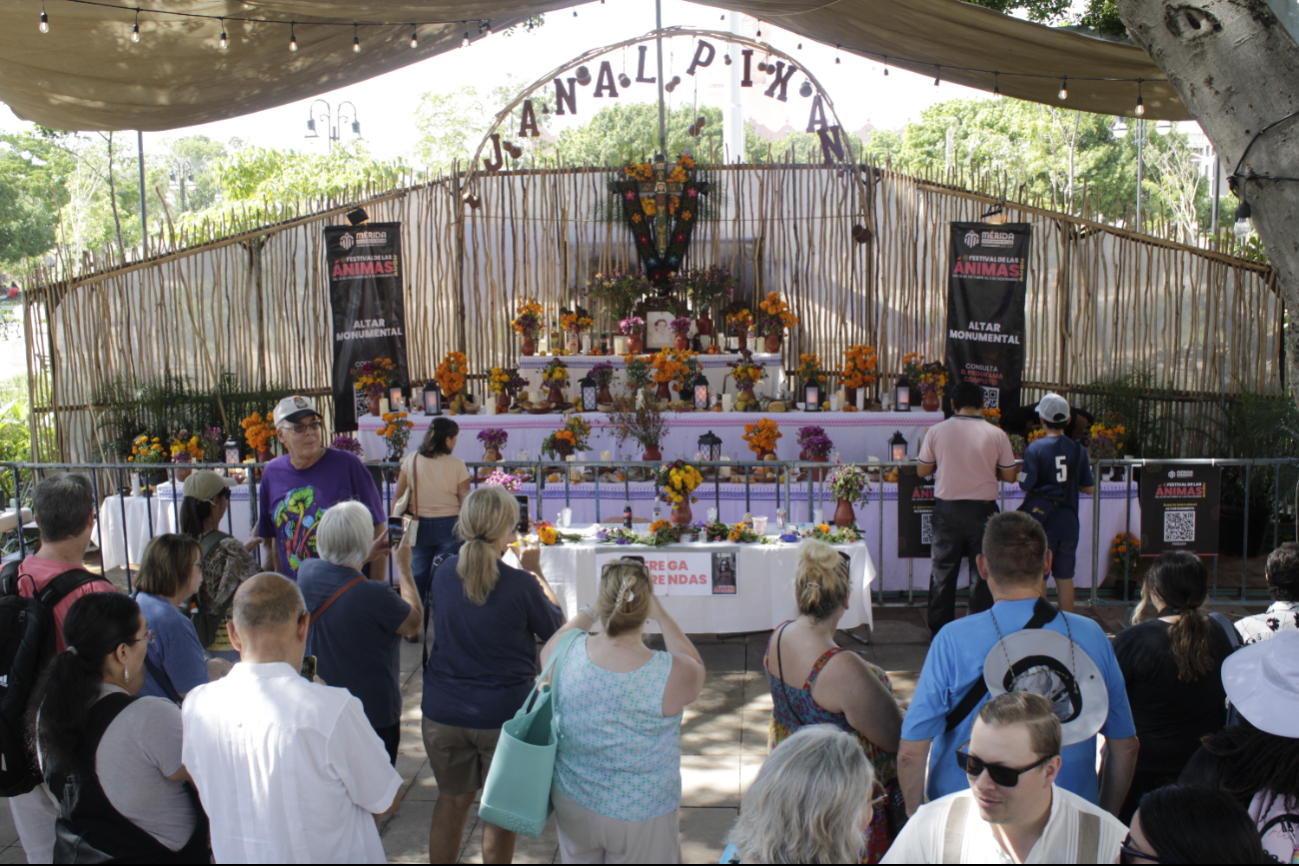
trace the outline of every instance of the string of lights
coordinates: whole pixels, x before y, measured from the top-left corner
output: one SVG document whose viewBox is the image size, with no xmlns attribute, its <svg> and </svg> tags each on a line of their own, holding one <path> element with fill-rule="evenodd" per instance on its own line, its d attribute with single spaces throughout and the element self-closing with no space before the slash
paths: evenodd
<svg viewBox="0 0 1299 866">
<path fill-rule="evenodd" d="M 140 16 L 171 17 L 217 21 L 221 27 L 220 48 L 227 48 L 229 43 L 225 28 L 226 21 L 275 25 L 288 25 L 290 29 L 289 51 L 297 51 L 296 26 L 347 28 L 353 29 L 353 52 L 361 52 L 360 28 L 390 28 L 407 26 L 411 28 L 410 48 L 418 48 L 418 27 L 423 26 L 467 25 L 461 40 L 461 48 L 471 45 L 471 30 L 476 26 L 479 36 L 490 36 L 492 31 L 490 19 L 456 19 L 394 22 L 358 21 L 353 22 L 284 20 L 255 16 L 221 16 L 167 9 L 152 9 L 101 0 L 58 0 L 62 2 L 118 10 L 134 16 L 130 36 L 133 43 L 141 40 Z M 1057 95 L 1061 102 L 1068 99 L 1068 80 L 1104 83 L 1136 83 L 1137 98 L 1133 113 L 1140 118 L 1145 114 L 1143 85 L 1148 82 L 1166 83 L 1167 79 L 1074 76 L 995 70 L 936 63 L 858 49 L 857 54 L 882 63 L 884 76 L 890 75 L 890 65 L 932 66 L 935 71 L 934 86 L 941 86 L 944 71 L 989 76 L 993 78 L 993 95 L 1000 98 L 1000 77 L 1060 81 L 1060 88 Z M 50 31 L 50 17 L 42 0 L 38 27 L 42 34 Z M 837 64 L 842 46 L 835 45 Z M 760 28 L 756 34 L 761 38 Z"/>
</svg>

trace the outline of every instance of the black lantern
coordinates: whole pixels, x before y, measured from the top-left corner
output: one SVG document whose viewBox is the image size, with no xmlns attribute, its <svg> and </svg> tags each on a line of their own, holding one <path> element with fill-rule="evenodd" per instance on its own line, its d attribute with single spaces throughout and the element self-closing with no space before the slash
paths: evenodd
<svg viewBox="0 0 1299 866">
<path fill-rule="evenodd" d="M 597 400 L 598 386 L 595 380 L 588 375 L 579 379 L 578 383 L 580 396 L 581 410 L 585 412 L 593 412 L 597 411 Z"/>
<path fill-rule="evenodd" d="M 225 463 L 232 465 L 239 465 L 239 449 L 236 441 L 232 437 L 227 439 L 223 446 Z M 231 470 L 227 469 L 227 476 Z"/>
<path fill-rule="evenodd" d="M 904 375 L 897 380 L 895 388 L 895 411 L 904 412 L 910 411 L 911 403 L 911 385 Z"/>
<path fill-rule="evenodd" d="M 430 382 L 426 388 L 424 397 L 426 414 L 433 416 L 440 416 L 442 413 L 442 396 L 439 385 L 435 382 Z"/>
<path fill-rule="evenodd" d="M 692 383 L 694 408 L 698 411 L 707 411 L 710 407 L 710 393 L 708 379 L 701 373 L 694 378 Z"/>
<path fill-rule="evenodd" d="M 907 456 L 908 442 L 899 431 L 896 431 L 889 441 L 890 448 L 891 460 L 895 462 L 902 462 L 906 460 Z"/>
<path fill-rule="evenodd" d="M 819 380 L 815 378 L 807 378 L 804 383 L 804 410 L 810 412 L 816 412 L 821 411 L 821 388 Z"/>
<path fill-rule="evenodd" d="M 710 430 L 698 439 L 698 449 L 704 460 L 710 462 L 715 462 L 720 461 L 722 440 Z"/>
</svg>

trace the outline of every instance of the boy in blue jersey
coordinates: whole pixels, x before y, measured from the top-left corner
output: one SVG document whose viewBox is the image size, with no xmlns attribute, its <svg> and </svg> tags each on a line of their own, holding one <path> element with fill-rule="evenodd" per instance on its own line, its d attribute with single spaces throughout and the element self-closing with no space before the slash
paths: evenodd
<svg viewBox="0 0 1299 866">
<path fill-rule="evenodd" d="M 1023 456 L 1023 467 L 1018 480 L 1026 496 L 1021 509 L 1043 524 L 1052 556 L 1050 575 L 1055 579 L 1060 610 L 1067 612 L 1074 611 L 1075 592 L 1073 583 L 1079 534 L 1078 506 L 1080 493 L 1095 494 L 1095 484 L 1086 450 L 1065 434 L 1071 415 L 1069 404 L 1059 394 L 1047 393 L 1036 407 L 1047 435 L 1027 446 Z M 1047 592 L 1043 578 L 1043 596 Z"/>
</svg>

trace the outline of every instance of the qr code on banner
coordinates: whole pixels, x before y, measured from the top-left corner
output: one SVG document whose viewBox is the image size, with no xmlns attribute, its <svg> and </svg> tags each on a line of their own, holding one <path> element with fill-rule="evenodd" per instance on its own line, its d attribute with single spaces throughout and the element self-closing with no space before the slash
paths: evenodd
<svg viewBox="0 0 1299 866">
<path fill-rule="evenodd" d="M 1163 537 L 1164 543 L 1190 543 L 1195 541 L 1196 517 L 1194 510 L 1165 511 Z"/>
<path fill-rule="evenodd" d="M 929 545 L 933 543 L 932 520 L 932 512 L 924 512 L 919 515 L 921 528 L 920 537 L 920 541 L 922 545 Z"/>
<path fill-rule="evenodd" d="M 980 386 L 983 392 L 983 408 L 988 409 L 992 409 L 999 408 L 999 396 L 1000 392 L 998 388 L 992 388 L 984 386 Z"/>
</svg>

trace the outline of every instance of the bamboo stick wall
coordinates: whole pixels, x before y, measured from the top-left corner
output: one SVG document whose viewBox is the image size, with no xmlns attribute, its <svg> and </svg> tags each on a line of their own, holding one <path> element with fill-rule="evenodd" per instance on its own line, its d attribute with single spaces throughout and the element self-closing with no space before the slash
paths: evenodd
<svg viewBox="0 0 1299 866">
<path fill-rule="evenodd" d="M 92 459 L 97 394 L 114 379 L 133 389 L 165 373 L 190 377 L 197 388 L 212 388 L 221 372 L 232 371 L 249 387 L 280 383 L 329 399 L 332 335 L 322 228 L 340 221 L 349 204 L 130 265 L 29 287 L 27 326 L 34 423 L 56 432 L 59 453 L 41 453 L 39 459 Z M 719 167 L 721 217 L 698 224 L 688 266 L 726 265 L 755 300 L 771 289 L 783 292 L 802 321 L 785 344 L 786 359 L 814 351 L 832 368 L 850 343 L 877 345 L 883 373 L 892 378 L 907 351 L 943 358 L 949 221 L 976 221 L 996 198 L 886 171 L 863 170 L 864 186 L 847 171 L 808 165 Z M 1190 418 L 1217 395 L 1245 388 L 1269 395 L 1281 392 L 1280 338 L 1283 309 L 1270 268 L 1011 201 L 1004 204 L 1010 220 L 1032 223 L 1025 350 L 1026 400 L 1045 387 L 1074 393 L 1101 377 L 1149 369 L 1157 386 L 1187 398 Z M 363 202 L 373 222 L 402 222 L 409 367 L 413 380 L 428 379 L 445 351 L 463 349 L 475 372 L 516 361 L 518 340 L 508 323 L 519 297 L 536 296 L 552 315 L 560 305 L 581 302 L 579 287 L 597 271 L 634 266 L 631 235 L 622 224 L 600 218 L 608 169 L 561 169 L 503 173 L 478 179 L 479 210 L 462 207 L 454 177 L 385 193 Z M 875 236 L 864 245 L 851 238 L 854 224 L 868 226 Z"/>
</svg>

